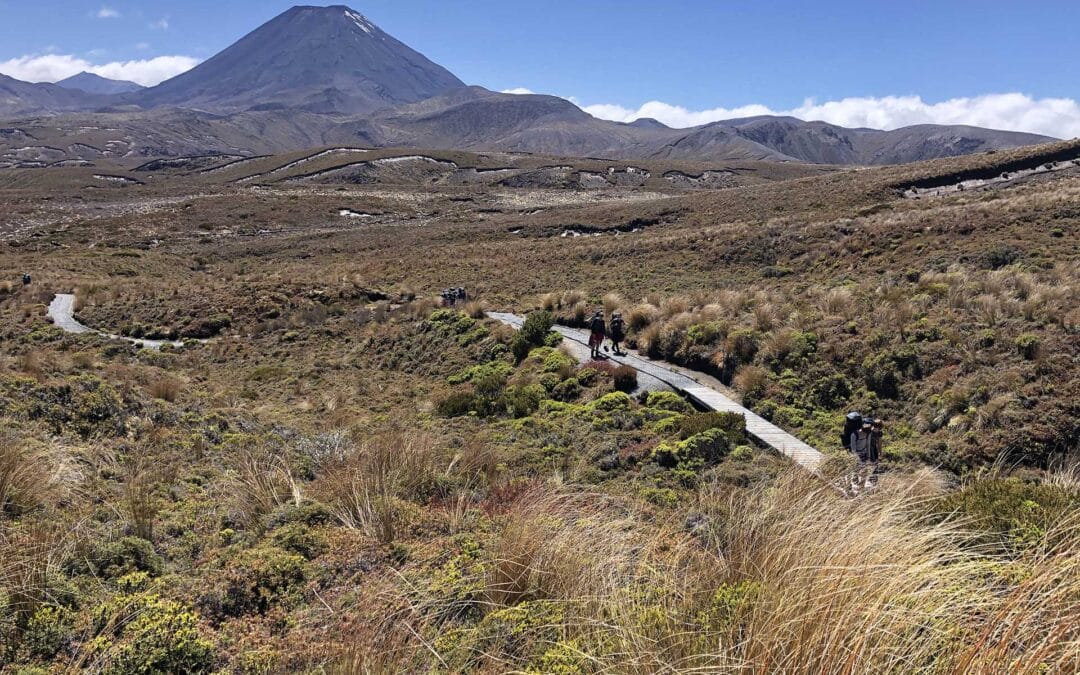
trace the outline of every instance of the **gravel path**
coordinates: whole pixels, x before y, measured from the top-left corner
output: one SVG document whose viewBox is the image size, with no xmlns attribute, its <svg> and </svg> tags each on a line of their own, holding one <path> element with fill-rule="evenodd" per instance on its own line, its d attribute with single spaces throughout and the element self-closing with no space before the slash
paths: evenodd
<svg viewBox="0 0 1080 675">
<path fill-rule="evenodd" d="M 166 345 L 174 347 L 182 347 L 185 343 L 181 341 L 155 340 L 130 338 L 92 329 L 78 322 L 74 317 L 75 296 L 71 294 L 57 294 L 49 305 L 48 315 L 56 326 L 69 333 L 77 334 L 94 333 L 111 339 L 122 340 L 136 345 L 143 349 L 159 350 Z"/>
</svg>

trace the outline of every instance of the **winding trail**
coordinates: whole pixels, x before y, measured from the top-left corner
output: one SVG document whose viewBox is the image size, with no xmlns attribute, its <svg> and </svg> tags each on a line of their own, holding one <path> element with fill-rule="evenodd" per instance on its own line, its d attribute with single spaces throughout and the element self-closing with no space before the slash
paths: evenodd
<svg viewBox="0 0 1080 675">
<path fill-rule="evenodd" d="M 634 368 L 648 381 L 658 381 L 683 394 L 703 408 L 714 411 L 731 412 L 744 415 L 748 434 L 758 442 L 786 456 L 816 475 L 825 458 L 822 453 L 737 403 L 722 392 L 723 386 L 708 381 L 712 378 L 662 362 L 651 361 L 633 353 L 626 353 L 620 356 L 606 355 L 611 361 Z M 588 358 L 588 336 L 586 331 L 557 325 L 552 328 L 572 343 L 571 350 L 582 362 Z M 489 317 L 518 329 L 524 324 L 524 317 L 509 313 L 489 312 Z"/>
<path fill-rule="evenodd" d="M 145 349 L 158 350 L 165 346 L 182 347 L 185 343 L 181 341 L 155 340 L 131 338 L 92 329 L 78 322 L 74 317 L 75 296 L 71 294 L 56 294 L 48 308 L 48 315 L 56 326 L 69 333 L 78 334 L 94 333 L 112 339 L 126 341 Z"/>
</svg>

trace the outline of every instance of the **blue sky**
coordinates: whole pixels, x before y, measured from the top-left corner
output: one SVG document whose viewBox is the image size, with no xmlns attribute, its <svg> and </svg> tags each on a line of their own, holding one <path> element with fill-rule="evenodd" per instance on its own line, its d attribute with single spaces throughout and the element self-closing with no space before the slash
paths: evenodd
<svg viewBox="0 0 1080 675">
<path fill-rule="evenodd" d="M 487 0 L 358 0 L 350 4 L 387 31 L 449 69 L 467 82 L 499 90 L 520 88 L 572 98 L 595 114 L 616 118 L 651 112 L 669 122 L 694 123 L 720 115 L 762 111 L 841 116 L 847 123 L 862 120 L 888 126 L 929 116 L 981 123 L 997 121 L 1036 130 L 1080 133 L 1080 112 L 1070 119 L 1080 93 L 1080 58 L 1074 33 L 1080 25 L 1080 1 L 953 0 L 855 1 L 555 0 L 527 3 Z M 0 72 L 28 79 L 50 79 L 83 62 L 146 82 L 156 80 L 210 56 L 295 3 L 272 0 L 37 0 L 0 0 Z M 934 107 L 956 99 L 967 101 L 960 109 Z M 856 101 L 843 109 L 822 104 Z M 1002 94 L 1022 94 L 1023 98 L 1000 99 Z"/>
</svg>

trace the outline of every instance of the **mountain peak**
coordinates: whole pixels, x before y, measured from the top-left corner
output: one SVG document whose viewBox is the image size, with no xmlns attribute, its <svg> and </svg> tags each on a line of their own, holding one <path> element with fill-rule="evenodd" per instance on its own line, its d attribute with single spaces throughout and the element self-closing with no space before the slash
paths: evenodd
<svg viewBox="0 0 1080 675">
<path fill-rule="evenodd" d="M 276 17 L 196 68 L 145 92 L 137 100 L 147 105 L 186 105 L 225 113 L 252 109 L 297 108 L 314 112 L 360 113 L 426 99 L 465 86 L 456 76 L 386 33 L 359 12 L 343 4 L 326 7 L 297 6 Z"/>
<path fill-rule="evenodd" d="M 92 94 L 111 95 L 121 94 L 139 91 L 145 87 L 133 82 L 109 79 L 90 72 L 84 71 L 60 81 L 55 84 L 66 89 L 79 90 Z"/>
</svg>

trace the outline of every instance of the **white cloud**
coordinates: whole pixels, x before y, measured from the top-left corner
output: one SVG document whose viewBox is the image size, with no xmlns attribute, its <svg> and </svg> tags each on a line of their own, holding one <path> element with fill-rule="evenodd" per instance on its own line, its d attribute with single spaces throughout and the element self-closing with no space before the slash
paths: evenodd
<svg viewBox="0 0 1080 675">
<path fill-rule="evenodd" d="M 164 17 L 160 19 L 151 23 L 147 26 L 152 30 L 168 30 L 170 26 L 168 17 Z"/>
<path fill-rule="evenodd" d="M 96 12 L 96 17 L 100 19 L 111 19 L 118 18 L 122 15 L 116 10 L 107 6 L 103 6 Z"/>
<path fill-rule="evenodd" d="M 1080 103 L 1073 99 L 1061 98 L 1036 99 L 1019 92 L 952 99 L 937 103 L 928 103 L 916 96 L 858 97 L 820 103 L 808 98 L 800 107 L 789 110 L 773 110 L 761 104 L 697 111 L 658 101 L 649 101 L 635 110 L 614 104 L 598 104 L 583 106 L 584 110 L 599 118 L 627 122 L 644 117 L 652 117 L 672 127 L 685 128 L 722 120 L 758 115 L 785 115 L 807 120 L 819 120 L 847 127 L 867 127 L 886 130 L 917 124 L 963 124 L 997 129 L 1035 133 L 1064 138 L 1080 137 Z"/>
<path fill-rule="evenodd" d="M 524 87 L 515 88 L 503 90 L 499 93 L 507 94 L 520 95 L 530 95 L 536 93 Z"/>
<path fill-rule="evenodd" d="M 50 54 L 39 56 L 25 56 L 0 62 L 0 73 L 25 81 L 34 82 L 55 82 L 84 71 L 93 73 L 107 78 L 132 81 L 145 86 L 151 86 L 189 70 L 199 63 L 198 59 L 186 56 L 162 56 L 147 60 L 117 61 L 101 64 L 95 64 L 72 55 Z"/>
<path fill-rule="evenodd" d="M 135 49 L 142 51 L 150 50 L 151 46 L 148 42 L 140 42 L 135 45 Z"/>
</svg>

